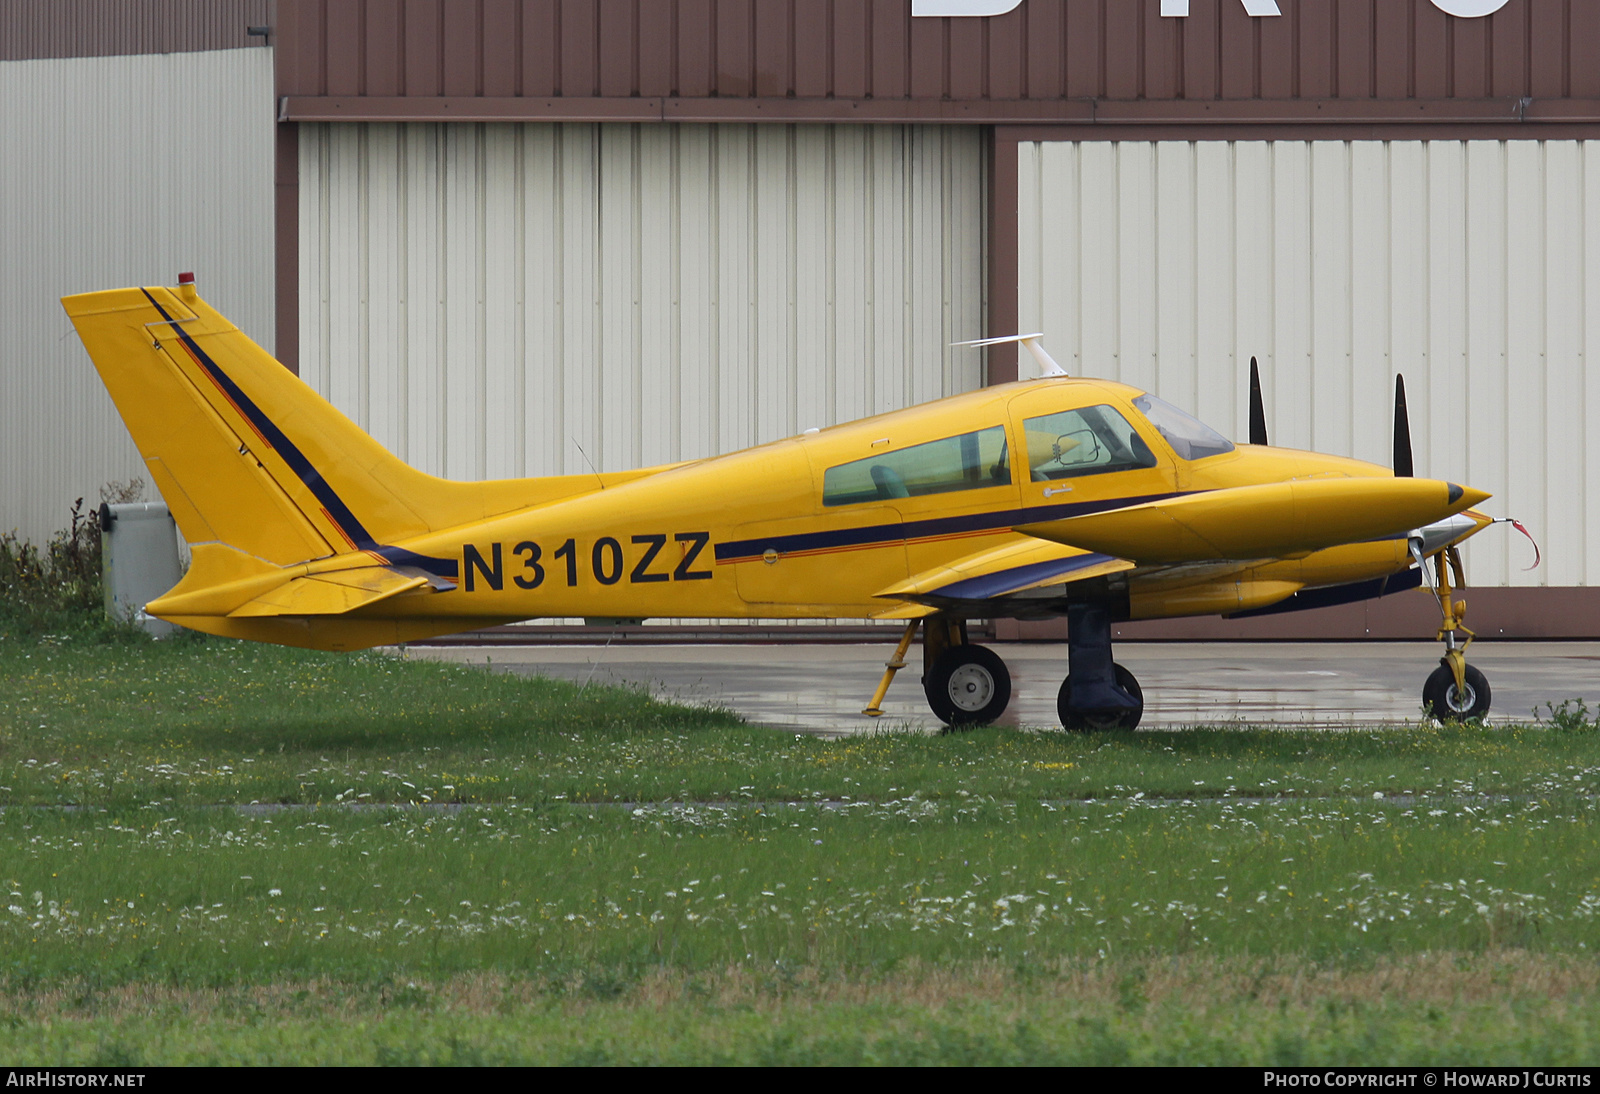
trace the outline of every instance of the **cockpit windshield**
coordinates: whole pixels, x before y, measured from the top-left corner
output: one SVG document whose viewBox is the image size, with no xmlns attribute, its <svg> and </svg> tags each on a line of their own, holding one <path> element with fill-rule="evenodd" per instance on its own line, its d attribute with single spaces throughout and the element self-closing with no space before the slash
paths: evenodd
<svg viewBox="0 0 1600 1094">
<path fill-rule="evenodd" d="M 1147 393 L 1133 399 L 1134 406 L 1139 409 L 1182 459 L 1193 460 L 1226 453 L 1235 450 L 1232 442 L 1181 409 Z"/>
</svg>

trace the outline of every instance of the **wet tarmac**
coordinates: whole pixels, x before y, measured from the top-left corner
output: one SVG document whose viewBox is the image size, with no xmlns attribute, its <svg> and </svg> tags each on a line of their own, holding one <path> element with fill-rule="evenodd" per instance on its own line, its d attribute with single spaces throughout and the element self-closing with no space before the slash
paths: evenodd
<svg viewBox="0 0 1600 1094">
<path fill-rule="evenodd" d="M 407 656 L 490 665 L 491 669 L 572 680 L 640 685 L 661 697 L 730 708 L 753 723 L 799 732 L 844 736 L 890 726 L 938 730 L 920 687 L 920 655 L 915 649 L 887 695 L 881 719 L 861 715 L 894 647 L 884 645 L 732 645 L 413 647 Z M 1419 721 L 1422 683 L 1439 662 L 1440 647 L 1432 643 L 1119 643 L 1115 657 L 1138 677 L 1147 702 L 1141 729 L 1223 723 L 1337 728 Z M 1527 721 L 1547 704 L 1582 698 L 1593 712 L 1600 704 L 1600 643 L 1482 643 L 1473 646 L 1468 660 L 1486 674 L 1493 694 L 1490 722 Z M 1001 721 L 1012 726 L 1057 728 L 1056 693 L 1066 669 L 1065 645 L 1004 642 L 991 647 L 1005 660 L 1013 676 L 1013 701 Z"/>
</svg>

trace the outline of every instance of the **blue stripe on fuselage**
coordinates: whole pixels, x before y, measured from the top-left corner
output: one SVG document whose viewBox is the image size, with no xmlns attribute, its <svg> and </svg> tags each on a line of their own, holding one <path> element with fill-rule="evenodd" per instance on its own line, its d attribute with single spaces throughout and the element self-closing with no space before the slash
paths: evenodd
<svg viewBox="0 0 1600 1094">
<path fill-rule="evenodd" d="M 1191 492 L 1165 493 L 1074 503 L 1013 509 L 834 530 L 774 536 L 718 543 L 714 555 L 719 563 L 759 558 L 767 548 L 785 554 L 850 547 L 876 546 L 964 533 L 1005 530 L 1018 526 L 1119 509 L 1184 496 Z"/>
</svg>

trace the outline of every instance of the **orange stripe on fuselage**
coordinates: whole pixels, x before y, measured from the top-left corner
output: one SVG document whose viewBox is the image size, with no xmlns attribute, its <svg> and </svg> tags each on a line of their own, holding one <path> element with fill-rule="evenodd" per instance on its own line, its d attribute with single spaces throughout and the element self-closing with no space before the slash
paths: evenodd
<svg viewBox="0 0 1600 1094">
<path fill-rule="evenodd" d="M 918 544 L 947 541 L 986 536 L 1009 534 L 1013 530 L 1005 527 L 997 527 L 937 535 L 896 539 L 886 539 L 863 544 L 821 548 L 799 551 L 779 552 L 780 558 L 801 558 L 879 549 L 897 544 Z M 717 565 L 728 565 L 762 560 L 763 555 L 752 555 L 739 558 L 717 560 Z"/>
</svg>

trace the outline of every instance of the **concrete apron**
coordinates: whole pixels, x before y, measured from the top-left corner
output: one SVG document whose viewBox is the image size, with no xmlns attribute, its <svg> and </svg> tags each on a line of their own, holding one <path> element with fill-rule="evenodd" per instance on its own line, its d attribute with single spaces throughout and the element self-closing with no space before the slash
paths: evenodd
<svg viewBox="0 0 1600 1094">
<path fill-rule="evenodd" d="M 789 731 L 841 736 L 889 728 L 939 730 L 922 694 L 920 651 L 915 649 L 888 692 L 881 719 L 862 716 L 894 643 L 867 645 L 786 645 L 413 647 L 406 656 L 489 666 L 494 670 L 585 682 L 645 686 L 658 697 L 731 709 L 753 723 Z M 1437 643 L 1122 643 L 1117 644 L 1115 658 L 1138 676 L 1147 703 L 1140 729 L 1168 729 L 1201 724 L 1245 723 L 1266 726 L 1335 728 L 1417 722 L 1423 682 L 1440 661 Z M 1600 642 L 1485 642 L 1473 645 L 1468 660 L 1486 673 L 1493 695 L 1490 723 L 1533 720 L 1534 708 L 1578 697 L 1600 708 Z M 1066 668 L 1065 644 L 1003 643 L 992 646 L 1013 674 L 1013 700 L 1000 722 L 1013 727 L 1059 729 L 1055 697 Z"/>
</svg>

